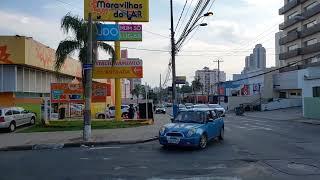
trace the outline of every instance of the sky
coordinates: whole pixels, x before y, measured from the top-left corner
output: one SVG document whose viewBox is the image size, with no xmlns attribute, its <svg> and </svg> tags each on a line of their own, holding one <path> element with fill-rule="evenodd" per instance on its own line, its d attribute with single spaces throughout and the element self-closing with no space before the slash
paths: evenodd
<svg viewBox="0 0 320 180">
<path fill-rule="evenodd" d="M 222 60 L 221 69 L 227 73 L 227 80 L 231 80 L 233 74 L 241 73 L 244 66 L 245 56 L 249 55 L 256 44 L 261 44 L 267 49 L 267 67 L 275 66 L 275 33 L 279 31 L 278 25 L 283 21 L 283 17 L 278 15 L 278 11 L 283 5 L 283 0 L 215 0 L 210 10 L 215 14 L 203 20 L 208 24 L 208 26 L 199 28 L 195 31 L 179 53 L 176 59 L 176 70 L 178 76 L 186 76 L 190 83 L 194 78 L 195 71 L 204 67 L 217 68 L 217 63 L 212 62 L 218 58 Z M 20 35 L 31 36 L 36 40 L 53 48 L 56 49 L 60 41 L 70 36 L 63 34 L 60 28 L 61 18 L 69 12 L 74 15 L 83 16 L 83 0 L 30 0 L 26 1 L 18 0 L 1 0 L 0 11 L 0 35 Z M 130 58 L 141 58 L 144 62 L 144 76 L 143 81 L 152 86 L 159 86 L 160 74 L 162 74 L 162 82 L 164 82 L 168 73 L 168 65 L 170 58 L 170 15 L 169 0 L 150 0 L 150 22 L 143 24 L 143 42 L 122 42 L 121 46 L 128 49 Z M 174 20 L 176 24 L 184 4 L 186 0 L 174 0 Z M 191 3 L 190 11 L 186 16 L 186 20 L 181 22 L 185 22 L 190 16 L 192 8 L 197 0 L 188 0 L 188 4 L 187 9 Z M 104 53 L 100 53 L 100 59 L 106 59 L 109 57 Z M 149 51 L 141 49 L 158 50 L 162 51 Z M 169 80 L 165 85 L 169 86 L 171 82 Z M 176 33 L 179 35 L 179 26 Z M 184 24 L 180 23 L 183 30 Z"/>
</svg>

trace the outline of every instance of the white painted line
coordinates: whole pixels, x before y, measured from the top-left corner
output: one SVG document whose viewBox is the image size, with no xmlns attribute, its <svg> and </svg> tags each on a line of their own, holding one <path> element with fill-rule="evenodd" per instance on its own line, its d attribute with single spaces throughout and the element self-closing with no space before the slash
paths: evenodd
<svg viewBox="0 0 320 180">
<path fill-rule="evenodd" d="M 93 147 L 95 148 L 90 148 L 90 150 L 95 150 L 108 149 L 119 149 L 122 147 Z"/>
<path fill-rule="evenodd" d="M 80 158 L 80 160 L 89 160 L 89 158 Z"/>
</svg>

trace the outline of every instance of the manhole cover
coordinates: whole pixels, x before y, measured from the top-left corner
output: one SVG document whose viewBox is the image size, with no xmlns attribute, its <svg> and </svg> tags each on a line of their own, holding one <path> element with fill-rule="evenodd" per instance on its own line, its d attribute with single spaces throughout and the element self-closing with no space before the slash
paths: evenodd
<svg viewBox="0 0 320 180">
<path fill-rule="evenodd" d="M 319 168 L 317 166 L 313 165 L 299 163 L 291 162 L 292 163 L 288 163 L 288 168 L 289 168 L 302 171 L 314 172 L 314 173 L 319 171 Z"/>
</svg>

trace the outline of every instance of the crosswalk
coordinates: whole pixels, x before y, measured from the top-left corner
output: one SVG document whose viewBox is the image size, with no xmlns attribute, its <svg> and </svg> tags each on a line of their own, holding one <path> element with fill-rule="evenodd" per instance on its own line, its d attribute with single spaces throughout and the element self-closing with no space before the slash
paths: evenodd
<svg viewBox="0 0 320 180">
<path fill-rule="evenodd" d="M 248 131 L 259 130 L 272 131 L 276 129 L 277 127 L 277 125 L 276 124 L 272 125 L 271 123 L 264 120 L 260 120 L 256 119 L 248 118 L 244 116 L 232 116 L 225 119 L 225 128 L 227 131 L 235 128 Z"/>
</svg>

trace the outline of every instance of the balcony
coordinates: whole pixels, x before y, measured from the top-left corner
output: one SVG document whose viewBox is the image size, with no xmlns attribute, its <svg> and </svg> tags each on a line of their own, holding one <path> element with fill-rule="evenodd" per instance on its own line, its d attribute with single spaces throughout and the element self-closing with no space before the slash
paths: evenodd
<svg viewBox="0 0 320 180">
<path fill-rule="evenodd" d="M 301 50 L 301 54 L 304 55 L 316 52 L 319 52 L 320 50 L 320 43 L 315 43 L 317 44 L 310 45 L 302 48 Z"/>
<path fill-rule="evenodd" d="M 291 19 L 290 19 L 279 25 L 279 29 L 282 30 L 283 30 L 297 23 L 298 22 L 299 22 L 303 19 L 298 17 L 301 17 L 301 14 L 299 14 L 297 15 Z"/>
<path fill-rule="evenodd" d="M 299 31 L 295 31 L 288 34 L 288 35 L 282 38 L 281 37 L 279 41 L 280 45 L 284 45 L 297 39 L 300 38 L 300 33 Z"/>
<path fill-rule="evenodd" d="M 279 10 L 279 15 L 283 15 L 284 14 L 293 8 L 300 4 L 300 0 L 294 0 L 286 4 L 280 9 Z"/>
<path fill-rule="evenodd" d="M 319 4 L 314 7 L 302 13 L 302 18 L 303 16 L 306 20 L 307 19 L 319 13 L 320 13 L 320 4 Z"/>
<path fill-rule="evenodd" d="M 301 31 L 301 37 L 303 38 L 314 34 L 318 32 L 320 32 L 320 23 L 317 24 L 309 28 L 306 28 Z"/>
<path fill-rule="evenodd" d="M 295 57 L 299 55 L 300 55 L 300 48 L 297 49 L 283 53 L 279 54 L 279 59 L 281 60 L 285 60 L 290 58 Z"/>
</svg>

